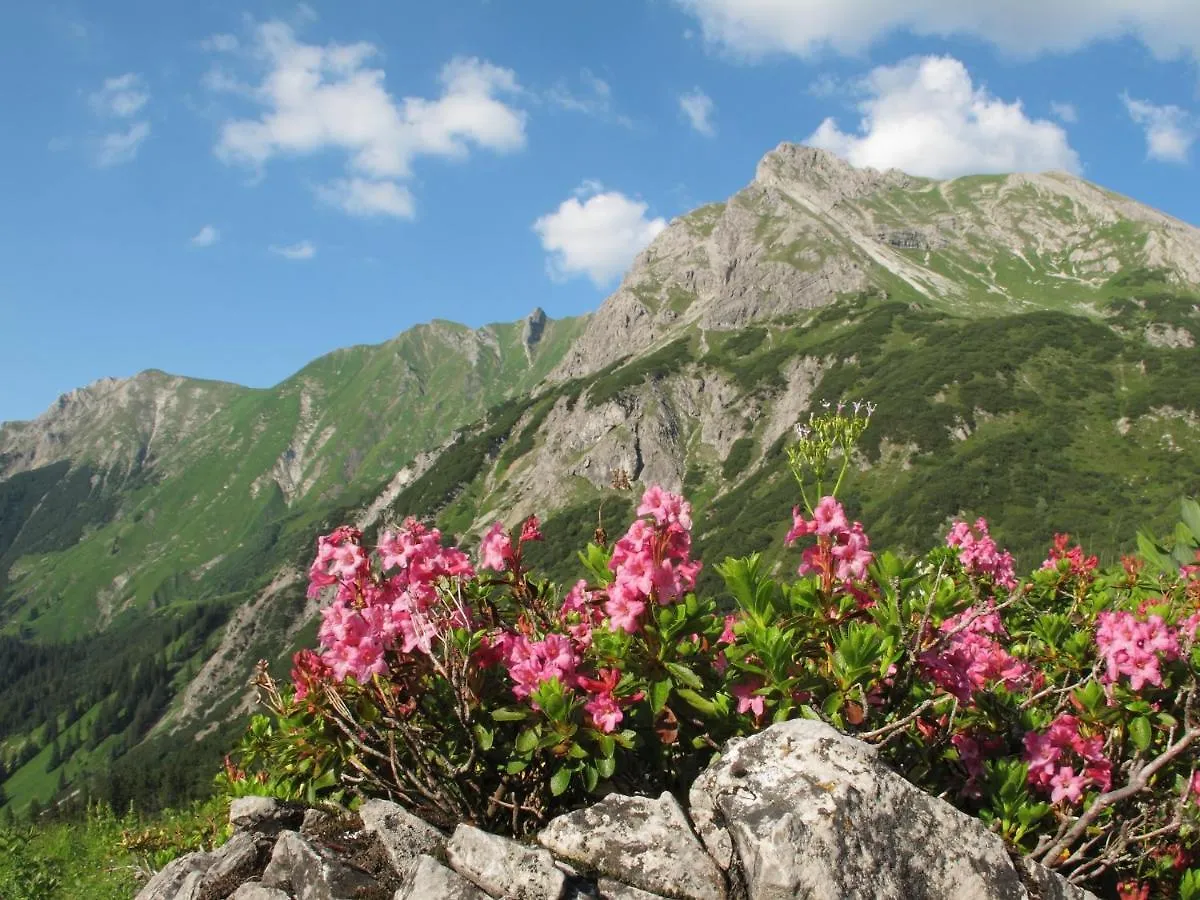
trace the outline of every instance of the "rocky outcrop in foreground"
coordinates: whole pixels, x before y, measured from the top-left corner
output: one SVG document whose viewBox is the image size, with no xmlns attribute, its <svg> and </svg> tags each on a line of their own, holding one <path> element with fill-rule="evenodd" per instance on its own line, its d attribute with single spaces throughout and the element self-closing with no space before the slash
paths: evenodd
<svg viewBox="0 0 1200 900">
<path fill-rule="evenodd" d="M 593 806 L 551 820 L 532 843 L 520 843 L 461 824 L 448 836 L 388 801 L 370 800 L 351 818 L 255 798 L 236 799 L 230 812 L 235 835 L 212 853 L 191 853 L 169 864 L 140 892 L 138 900 L 441 900 L 602 898 L 606 900 L 774 900 L 778 898 L 882 898 L 886 900 L 1087 900 L 1093 896 L 1032 863 L 1013 858 L 1001 840 L 976 820 L 916 788 L 885 766 L 871 748 L 819 723 L 797 719 L 735 743 L 691 787 L 687 811 L 669 793 L 657 798 L 610 795 Z"/>
</svg>

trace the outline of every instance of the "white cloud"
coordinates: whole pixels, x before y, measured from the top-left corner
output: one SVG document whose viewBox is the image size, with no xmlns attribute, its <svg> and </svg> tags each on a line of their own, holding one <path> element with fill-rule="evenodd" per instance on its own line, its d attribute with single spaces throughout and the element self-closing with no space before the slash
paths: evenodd
<svg viewBox="0 0 1200 900">
<path fill-rule="evenodd" d="M 148 102 L 150 95 L 141 76 L 135 73 L 127 73 L 123 75 L 106 79 L 101 89 L 90 95 L 89 102 L 96 115 L 126 118 L 136 115 Z"/>
<path fill-rule="evenodd" d="M 632 122 L 629 118 L 614 111 L 612 92 L 611 86 L 603 79 L 597 76 L 585 67 L 580 73 L 582 90 L 572 90 L 565 80 L 560 80 L 549 90 L 545 92 L 545 99 L 553 105 L 568 111 L 580 113 L 627 127 L 632 127 Z"/>
<path fill-rule="evenodd" d="M 599 184 L 591 182 L 592 193 L 578 193 L 563 201 L 555 211 L 539 218 L 532 226 L 548 255 L 547 268 L 552 278 L 558 280 L 585 274 L 598 287 L 603 288 L 624 271 L 638 254 L 667 226 L 664 218 L 647 218 L 648 204 L 629 198 L 617 191 L 602 192 Z"/>
<path fill-rule="evenodd" d="M 407 188 L 394 181 L 384 180 L 373 180 L 357 177 L 337 180 L 318 189 L 318 195 L 322 201 L 353 215 L 368 217 L 380 215 L 386 215 L 401 218 L 412 218 L 415 211 L 413 197 Z"/>
<path fill-rule="evenodd" d="M 857 106 L 862 115 L 858 133 L 842 132 L 833 118 L 826 119 L 807 140 L 810 145 L 833 151 L 857 166 L 900 169 L 911 174 L 939 178 L 955 177 L 963 174 L 1061 169 L 1079 171 L 1079 160 L 1060 125 L 1046 120 L 1030 120 L 1019 101 L 1009 103 L 991 96 L 983 87 L 975 87 L 964 65 L 952 57 L 923 57 L 873 69 L 859 86 L 866 96 Z"/>
<path fill-rule="evenodd" d="M 714 136 L 716 132 L 712 119 L 715 109 L 712 99 L 699 88 L 680 96 L 679 101 L 681 110 L 687 118 L 692 128 L 705 136 Z"/>
<path fill-rule="evenodd" d="M 1160 58 L 1200 57 L 1200 4 L 1193 0 L 931 0 L 881 3 L 875 0 L 675 0 L 698 19 L 706 40 L 736 54 L 752 58 L 776 52 L 810 56 L 829 49 L 854 55 L 898 30 L 931 37 L 968 36 L 988 42 L 1017 55 L 1073 50 L 1093 41 L 1131 36 L 1139 40 Z"/>
<path fill-rule="evenodd" d="M 1062 102 L 1052 101 L 1050 104 L 1051 111 L 1054 116 L 1065 123 L 1072 124 L 1077 123 L 1079 118 L 1077 109 L 1073 104 Z"/>
<path fill-rule="evenodd" d="M 1192 143 L 1196 140 L 1199 129 L 1187 112 L 1175 105 L 1157 105 L 1122 94 L 1122 100 L 1131 118 L 1144 129 L 1147 146 L 1147 158 L 1167 162 L 1186 162 Z"/>
<path fill-rule="evenodd" d="M 472 147 L 511 153 L 525 146 L 525 113 L 503 101 L 502 96 L 521 93 L 514 72 L 476 58 L 454 58 L 440 71 L 441 95 L 433 100 L 417 97 L 396 98 L 384 87 L 385 71 L 367 65 L 379 52 L 369 43 L 313 45 L 298 41 L 290 25 L 272 21 L 256 28 L 254 54 L 268 69 L 259 85 L 243 85 L 223 70 L 215 69 L 205 80 L 207 87 L 244 94 L 264 108 L 260 116 L 224 122 L 215 152 L 224 162 L 260 167 L 277 156 L 313 154 L 331 149 L 345 153 L 349 179 L 320 192 L 328 200 L 330 190 L 347 201 L 336 204 L 352 211 L 411 215 L 411 197 L 398 182 L 411 176 L 412 161 L 424 155 L 456 159 L 467 158 Z"/>
<path fill-rule="evenodd" d="M 310 241 L 304 240 L 295 244 L 289 245 L 271 245 L 269 248 L 270 252 L 290 260 L 305 260 L 310 259 L 316 254 L 316 246 Z"/>
<path fill-rule="evenodd" d="M 216 243 L 220 238 L 220 231 L 211 225 L 205 225 L 189 240 L 191 245 L 197 247 L 207 247 Z"/>
<path fill-rule="evenodd" d="M 806 94 L 821 99 L 833 97 L 845 92 L 846 88 L 843 82 L 836 77 L 829 73 L 823 73 L 807 85 Z"/>
<path fill-rule="evenodd" d="M 101 167 L 108 167 L 130 162 L 136 157 L 141 145 L 151 133 L 151 128 L 148 122 L 135 122 L 127 130 L 114 132 L 104 135 L 99 141 L 96 151 L 96 164 Z"/>
</svg>

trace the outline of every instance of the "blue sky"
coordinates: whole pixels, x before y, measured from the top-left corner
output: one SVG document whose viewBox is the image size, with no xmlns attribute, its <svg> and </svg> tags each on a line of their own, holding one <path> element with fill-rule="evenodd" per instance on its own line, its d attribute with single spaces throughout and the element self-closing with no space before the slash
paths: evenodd
<svg viewBox="0 0 1200 900">
<path fill-rule="evenodd" d="M 763 153 L 785 140 L 818 142 L 855 162 L 943 177 L 984 170 L 1064 168 L 1200 225 L 1200 5 L 1193 0 L 1011 0 L 922 0 L 885 6 L 865 0 L 614 0 L 605 3 L 546 0 L 467 0 L 417 4 L 369 0 L 302 4 L 109 0 L 102 4 L 50 0 L 0 9 L 0 392 L 0 420 L 34 417 L 64 391 L 104 376 L 127 376 L 146 368 L 267 387 L 336 346 L 379 342 L 435 316 L 475 324 L 519 318 L 538 305 L 558 317 L 597 307 L 633 256 L 673 217 L 744 187 Z"/>
</svg>

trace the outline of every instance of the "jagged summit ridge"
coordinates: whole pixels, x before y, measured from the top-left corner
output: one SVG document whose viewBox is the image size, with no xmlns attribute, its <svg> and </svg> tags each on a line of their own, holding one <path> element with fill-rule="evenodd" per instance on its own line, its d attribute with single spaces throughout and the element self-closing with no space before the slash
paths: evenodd
<svg viewBox="0 0 1200 900">
<path fill-rule="evenodd" d="M 1082 310 L 1094 308 L 1098 294 L 1116 273 L 1135 268 L 1161 269 L 1177 285 L 1200 285 L 1200 229 L 1066 173 L 983 175 L 938 181 L 891 170 L 856 168 L 828 151 L 785 142 L 763 157 L 750 184 L 727 202 L 711 204 L 674 220 L 636 260 L 616 292 L 606 300 L 553 376 L 562 379 L 586 376 L 624 357 L 667 342 L 690 328 L 730 329 L 827 305 L 842 294 L 906 291 L 925 304 L 975 316 L 1042 307 Z"/>
</svg>

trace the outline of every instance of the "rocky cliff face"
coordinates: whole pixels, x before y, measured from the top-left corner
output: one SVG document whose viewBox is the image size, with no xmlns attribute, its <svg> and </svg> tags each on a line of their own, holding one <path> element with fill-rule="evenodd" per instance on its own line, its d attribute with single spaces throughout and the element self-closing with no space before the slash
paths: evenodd
<svg viewBox="0 0 1200 900">
<path fill-rule="evenodd" d="M 178 859 L 159 872 L 138 896 L 138 900 L 289 900 L 293 898 L 377 898 L 381 900 L 484 900 L 490 898 L 632 900 L 911 900 L 1095 900 L 1094 895 L 1035 864 L 1017 857 L 979 821 L 920 791 L 883 765 L 868 746 L 848 738 L 821 723 L 800 720 L 777 725 L 733 745 L 691 787 L 688 810 L 668 793 L 658 798 L 610 794 L 593 806 L 552 819 L 531 844 L 520 843 L 461 824 L 448 836 L 386 800 L 367 800 L 355 816 L 339 819 L 329 813 L 286 806 L 260 797 L 234 800 L 230 820 L 238 830 L 225 846 Z"/>
<path fill-rule="evenodd" d="M 976 176 L 941 182 L 889 171 L 855 168 L 826 151 L 784 143 L 761 160 L 752 183 L 727 202 L 704 207 L 674 221 L 636 260 L 615 294 L 598 310 L 553 377 L 566 379 L 591 374 L 621 358 L 660 344 L 688 328 L 729 329 L 826 305 L 840 296 L 876 287 L 886 291 L 905 288 L 924 304 L 943 309 L 1003 312 L 1036 307 L 1069 308 L 1094 302 L 1106 279 L 1123 268 L 1164 268 L 1178 284 L 1200 285 L 1200 230 L 1068 174 Z"/>
</svg>

